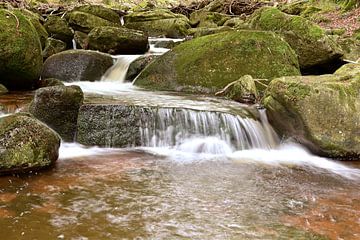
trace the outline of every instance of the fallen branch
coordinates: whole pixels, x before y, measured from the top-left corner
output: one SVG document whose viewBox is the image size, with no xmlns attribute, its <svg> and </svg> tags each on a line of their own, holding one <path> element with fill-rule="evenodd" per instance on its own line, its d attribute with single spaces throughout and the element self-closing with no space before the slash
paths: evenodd
<svg viewBox="0 0 360 240">
<path fill-rule="evenodd" d="M 19 29 L 20 23 L 18 18 L 15 14 L 10 11 L 6 10 L 7 12 L 15 18 L 17 23 L 16 28 L 18 34 L 19 36 Z"/>
</svg>

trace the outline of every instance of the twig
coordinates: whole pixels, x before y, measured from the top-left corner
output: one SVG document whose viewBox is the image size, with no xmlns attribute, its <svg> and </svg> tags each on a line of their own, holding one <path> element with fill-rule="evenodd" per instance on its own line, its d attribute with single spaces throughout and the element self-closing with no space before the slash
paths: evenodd
<svg viewBox="0 0 360 240">
<path fill-rule="evenodd" d="M 234 14 L 232 11 L 232 5 L 234 2 L 234 0 L 232 0 L 229 6 L 229 12 L 231 15 L 235 15 Z"/>
<path fill-rule="evenodd" d="M 15 14 L 10 11 L 6 10 L 9 14 L 10 14 L 15 18 L 17 23 L 16 28 L 18 34 L 19 36 L 19 27 L 20 23 L 18 18 Z"/>
</svg>

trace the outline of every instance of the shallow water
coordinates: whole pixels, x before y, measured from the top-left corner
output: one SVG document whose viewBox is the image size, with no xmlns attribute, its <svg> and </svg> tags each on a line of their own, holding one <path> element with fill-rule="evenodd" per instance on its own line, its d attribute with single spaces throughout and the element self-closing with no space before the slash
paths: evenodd
<svg viewBox="0 0 360 240">
<path fill-rule="evenodd" d="M 272 159 L 271 163 L 261 160 L 261 155 L 253 152 L 253 159 L 260 159 L 257 162 L 245 157 L 240 157 L 238 151 L 226 157 L 222 155 L 187 154 L 176 149 L 114 149 L 86 148 L 76 144 L 64 144 L 61 150 L 61 157 L 54 169 L 30 176 L 0 178 L 0 239 L 207 239 L 358 239 L 360 231 L 360 190 L 360 165 L 352 163 L 351 167 L 329 161 L 344 170 L 337 174 L 330 168 L 319 168 L 315 165 L 298 163 L 293 155 L 287 163 L 278 155 L 268 152 Z M 346 175 L 346 171 L 353 172 L 351 179 Z M 283 146 L 289 151 L 295 152 L 288 146 Z"/>
</svg>

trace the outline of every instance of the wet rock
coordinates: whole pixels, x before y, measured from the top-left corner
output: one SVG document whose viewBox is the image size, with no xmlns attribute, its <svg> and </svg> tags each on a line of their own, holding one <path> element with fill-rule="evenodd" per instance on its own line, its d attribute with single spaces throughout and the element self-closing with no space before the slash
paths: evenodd
<svg viewBox="0 0 360 240">
<path fill-rule="evenodd" d="M 55 54 L 50 57 L 44 62 L 44 66 L 42 74 L 42 78 L 56 78 L 60 80 L 65 82 L 84 81 L 92 81 L 99 80 L 109 67 L 110 68 L 113 64 L 113 59 L 109 54 L 101 53 L 95 51 L 85 50 L 68 50 L 60 53 Z"/>
<path fill-rule="evenodd" d="M 157 90 L 173 90 L 178 91 L 215 93 L 231 82 L 237 80 L 239 76 L 250 75 L 255 78 L 270 79 L 281 76 L 300 75 L 298 61 L 294 52 L 288 44 L 275 34 L 270 32 L 254 31 L 232 31 L 210 35 L 198 38 L 182 43 L 158 58 L 154 61 L 145 69 L 141 73 L 135 81 L 135 85 Z"/>
<path fill-rule="evenodd" d="M 146 52 L 149 47 L 148 38 L 143 32 L 131 29 L 114 27 L 95 27 L 88 35 L 88 45 L 89 49 L 96 50 L 112 54 L 142 54 Z"/>
<path fill-rule="evenodd" d="M 86 13 L 91 14 L 96 16 L 114 23 L 119 24 L 120 22 L 120 18 L 118 14 L 114 11 L 110 9 L 100 5 L 84 5 L 74 8 L 74 11 L 77 11 Z"/>
<path fill-rule="evenodd" d="M 60 144 L 60 139 L 58 135 L 44 124 L 28 115 L 22 114 L 14 114 L 0 118 L 0 174 L 7 174 L 15 172 L 22 172 L 41 169 L 51 166 L 58 159 L 58 151 Z"/>
<path fill-rule="evenodd" d="M 192 26 L 201 27 L 214 28 L 220 26 L 222 26 L 227 20 L 231 19 L 231 16 L 215 12 L 210 12 L 202 10 L 200 10 L 193 12 L 190 16 L 190 22 Z"/>
<path fill-rule="evenodd" d="M 258 98 L 258 92 L 255 83 L 254 79 L 249 75 L 245 75 L 238 80 L 233 82 L 229 84 L 222 90 L 216 93 L 217 96 L 223 96 L 226 98 L 242 103 L 251 104 L 255 103 Z"/>
<path fill-rule="evenodd" d="M 65 86 L 63 82 L 62 81 L 55 78 L 48 78 L 46 79 L 42 79 L 38 82 L 38 86 L 37 87 L 39 88 L 55 86 Z"/>
<path fill-rule="evenodd" d="M 187 17 L 179 14 L 175 14 L 167 10 L 158 9 L 150 11 L 142 12 L 135 12 L 124 16 L 125 27 L 129 28 L 143 31 L 152 37 L 163 36 L 175 38 L 183 37 L 187 35 L 187 31 L 190 27 L 189 21 Z"/>
<path fill-rule="evenodd" d="M 75 11 L 71 11 L 66 17 L 70 25 L 74 30 L 79 31 L 86 33 L 89 33 L 92 29 L 96 27 L 107 26 L 120 27 L 120 23 L 118 24 L 111 22 L 107 20 L 91 14 L 83 12 Z"/>
<path fill-rule="evenodd" d="M 340 47 L 333 39 L 329 37 L 321 27 L 302 17 L 298 16 L 294 16 L 286 14 L 275 8 L 265 7 L 254 12 L 249 21 L 252 28 L 276 32 L 284 36 L 284 38 L 295 51 L 299 58 L 300 68 L 304 69 L 312 67 L 317 65 L 330 63 L 339 59 L 343 54 Z"/>
<path fill-rule="evenodd" d="M 11 90 L 14 89 L 27 89 L 31 88 L 35 85 L 39 78 L 43 63 L 41 52 L 41 43 L 37 31 L 26 17 L 17 10 L 12 11 L 4 9 L 0 9 L 0 24 L 1 28 L 0 35 L 0 83 L 4 85 Z"/>
<path fill-rule="evenodd" d="M 155 59 L 159 56 L 156 55 L 148 55 L 140 57 L 131 63 L 128 69 L 125 80 L 131 81 L 135 79 L 141 71 Z"/>
<path fill-rule="evenodd" d="M 84 97 L 81 88 L 78 86 L 53 86 L 51 87 L 46 87 L 38 89 L 35 93 L 34 98 L 30 105 L 29 110 L 34 116 L 46 124 L 57 132 L 61 137 L 65 141 L 73 141 L 74 139 L 76 128 L 77 118 L 80 106 L 82 105 Z"/>
<path fill-rule="evenodd" d="M 44 25 L 51 37 L 62 41 L 65 42 L 70 47 L 74 34 L 73 30 L 70 27 L 65 19 L 58 16 L 49 16 L 45 24 Z"/>
<path fill-rule="evenodd" d="M 67 47 L 66 43 L 60 40 L 52 38 L 48 38 L 46 42 L 45 47 L 42 53 L 43 58 L 45 59 L 55 54 L 66 50 L 67 48 Z"/>
<path fill-rule="evenodd" d="M 310 76 L 285 77 L 272 80 L 265 95 L 263 103 L 266 108 L 271 122 L 276 129 L 287 137 L 291 137 L 310 148 L 315 153 L 323 156 L 347 160 L 355 159 L 359 161 L 360 153 L 360 64 L 346 64 L 332 75 Z"/>
</svg>

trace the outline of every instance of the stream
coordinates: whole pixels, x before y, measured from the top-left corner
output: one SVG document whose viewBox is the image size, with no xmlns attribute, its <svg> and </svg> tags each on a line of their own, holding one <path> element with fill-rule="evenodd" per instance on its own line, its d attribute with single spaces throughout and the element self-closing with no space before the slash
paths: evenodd
<svg viewBox="0 0 360 240">
<path fill-rule="evenodd" d="M 114 72 L 105 74 L 102 81 L 68 83 L 79 85 L 85 93 L 85 104 L 125 104 L 157 108 L 151 112 L 151 123 L 146 118 L 140 127 L 141 145 L 122 148 L 112 147 L 111 141 L 106 147 L 86 146 L 76 143 L 62 143 L 59 158 L 54 168 L 42 172 L 16 176 L 1 176 L 0 181 L 0 239 L 71 239 L 75 240 L 96 239 L 340 239 L 360 239 L 360 162 L 339 162 L 312 155 L 307 149 L 286 139 L 280 139 L 267 121 L 265 110 L 211 97 L 174 93 L 145 91 L 123 82 L 127 68 L 136 57 L 131 56 L 123 57 L 119 56 Z M 32 93 L 23 94 L 12 93 L 0 97 L 0 103 L 5 106 L 1 109 L 2 114 L 14 113 L 31 101 Z"/>
</svg>

